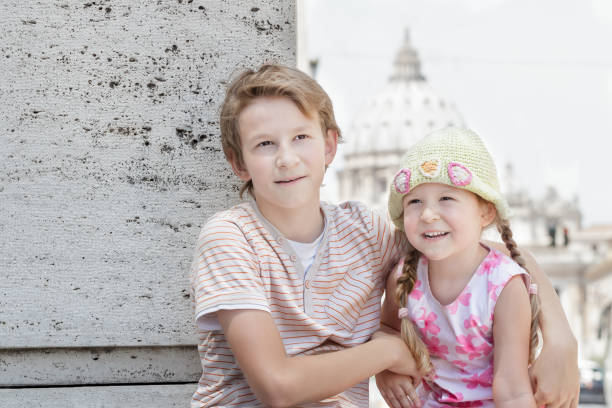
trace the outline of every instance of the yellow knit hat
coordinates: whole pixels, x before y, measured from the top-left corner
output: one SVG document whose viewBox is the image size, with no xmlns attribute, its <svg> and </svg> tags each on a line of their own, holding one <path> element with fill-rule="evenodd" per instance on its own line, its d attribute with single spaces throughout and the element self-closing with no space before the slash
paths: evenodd
<svg viewBox="0 0 612 408">
<path fill-rule="evenodd" d="M 467 190 L 472 192 L 495 205 L 500 218 L 507 219 L 509 215 L 509 207 L 500 190 L 496 168 L 491 156 L 480 137 L 471 130 L 449 127 L 444 129 L 433 132 L 419 141 L 410 148 L 401 160 L 401 167 L 391 184 L 388 206 L 390 216 L 396 227 L 403 231 L 403 207 L 402 202 L 403 196 L 420 184 L 427 183 L 440 183 Z"/>
</svg>

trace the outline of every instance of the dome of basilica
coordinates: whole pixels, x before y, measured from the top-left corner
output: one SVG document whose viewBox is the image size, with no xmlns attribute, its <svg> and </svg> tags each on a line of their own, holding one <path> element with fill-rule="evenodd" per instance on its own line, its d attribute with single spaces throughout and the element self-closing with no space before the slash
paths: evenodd
<svg viewBox="0 0 612 408">
<path fill-rule="evenodd" d="M 392 81 L 377 95 L 371 100 L 365 109 L 352 124 L 350 135 L 351 140 L 347 144 L 347 155 L 354 154 L 395 150 L 405 150 L 415 142 L 427 134 L 437 129 L 449 126 L 463 126 L 463 120 L 455 107 L 437 94 L 425 80 L 402 81 Z"/>
<path fill-rule="evenodd" d="M 373 152 L 404 151 L 416 141 L 434 130 L 449 126 L 464 126 L 463 119 L 454 105 L 434 91 L 421 73 L 418 54 L 411 44 L 408 31 L 406 32 L 404 41 L 397 54 L 394 64 L 394 71 L 385 87 L 368 102 L 351 125 L 345 150 L 346 156 L 367 154 Z"/>
<path fill-rule="evenodd" d="M 419 56 L 411 43 L 408 30 L 395 59 L 393 72 L 384 88 L 368 102 L 351 125 L 346 135 L 347 142 L 343 149 L 345 153 L 343 167 L 338 174 L 340 200 L 356 199 L 382 211 L 386 211 L 386 196 L 389 184 L 403 154 L 412 144 L 434 130 L 449 126 L 465 126 L 464 121 L 454 105 L 434 91 L 421 73 Z"/>
</svg>

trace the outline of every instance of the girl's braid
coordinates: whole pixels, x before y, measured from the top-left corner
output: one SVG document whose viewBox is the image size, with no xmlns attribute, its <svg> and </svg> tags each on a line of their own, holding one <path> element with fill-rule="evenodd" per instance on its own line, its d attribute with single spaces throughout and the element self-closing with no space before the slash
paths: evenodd
<svg viewBox="0 0 612 408">
<path fill-rule="evenodd" d="M 431 363 L 429 353 L 426 346 L 420 337 L 409 318 L 403 318 L 401 321 L 401 336 L 403 340 L 407 345 L 416 363 L 418 370 L 425 375 L 433 372 L 433 367 Z M 396 296 L 396 300 L 399 307 L 406 307 L 407 299 L 414 286 L 416 279 L 417 266 L 420 254 L 417 250 L 413 249 L 406 255 L 402 269 L 401 276 L 397 279 Z"/>
<path fill-rule="evenodd" d="M 510 253 L 513 260 L 526 271 L 531 277 L 531 274 L 526 267 L 525 262 L 518 249 L 517 245 L 512 237 L 513 235 L 508 220 L 497 218 L 497 227 L 502 239 Z M 535 354 L 539 341 L 538 337 L 539 321 L 539 314 L 540 310 L 538 297 L 536 293 L 530 293 L 531 315 L 529 363 L 532 363 L 535 358 Z"/>
</svg>

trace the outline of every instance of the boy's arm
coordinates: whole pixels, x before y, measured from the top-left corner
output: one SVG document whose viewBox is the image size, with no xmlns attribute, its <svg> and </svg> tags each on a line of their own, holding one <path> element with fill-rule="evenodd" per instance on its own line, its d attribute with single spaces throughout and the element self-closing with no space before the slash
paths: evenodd
<svg viewBox="0 0 612 408">
<path fill-rule="evenodd" d="M 352 386 L 382 370 L 390 368 L 410 375 L 415 370 L 415 365 L 405 344 L 396 336 L 383 336 L 357 346 L 339 351 L 307 356 L 288 356 L 275 323 L 269 313 L 257 310 L 221 310 L 216 313 L 220 323 L 239 365 L 255 395 L 267 406 L 278 407 L 290 406 L 305 402 L 313 402 L 341 393 Z"/>
<path fill-rule="evenodd" d="M 280 334 L 271 316 L 268 301 L 260 276 L 257 255 L 247 239 L 241 226 L 222 215 L 208 221 L 199 236 L 192 265 L 191 287 L 193 291 L 197 324 L 202 329 L 210 329 L 215 323 L 219 324 L 246 379 L 256 396 L 267 406 L 285 406 L 298 404 L 305 401 L 316 401 L 342 392 L 379 371 L 391 367 L 400 372 L 410 373 L 415 365 L 405 345 L 399 338 L 388 336 L 345 350 L 312 356 L 287 357 Z M 227 309 L 227 305 L 233 306 L 235 310 Z"/>
<path fill-rule="evenodd" d="M 577 407 L 579 392 L 579 378 L 577 341 L 573 335 L 559 299 L 552 285 L 529 252 L 519 248 L 534 281 L 538 286 L 541 309 L 539 321 L 543 337 L 543 347 L 539 356 L 533 364 L 530 370 L 530 376 L 538 406 L 544 405 Z M 487 242 L 487 244 L 507 254 L 508 250 L 503 244 L 495 242 Z"/>
<path fill-rule="evenodd" d="M 525 285 L 520 276 L 515 276 L 506 284 L 499 297 L 495 307 L 493 328 L 494 352 L 493 395 L 496 408 L 511 408 L 518 407 L 535 408 L 536 406 L 530 383 L 528 371 L 529 348 L 531 313 L 529 298 Z"/>
</svg>

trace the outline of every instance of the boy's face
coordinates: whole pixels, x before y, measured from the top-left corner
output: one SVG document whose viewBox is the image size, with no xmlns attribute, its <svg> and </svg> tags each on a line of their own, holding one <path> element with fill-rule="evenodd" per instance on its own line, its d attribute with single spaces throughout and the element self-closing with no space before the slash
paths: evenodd
<svg viewBox="0 0 612 408">
<path fill-rule="evenodd" d="M 232 167 L 237 175 L 244 181 L 252 180 L 254 193 L 259 208 L 265 216 L 268 211 L 285 210 L 300 210 L 319 205 L 319 190 L 323 180 L 326 166 L 331 163 L 335 155 L 337 144 L 337 133 L 330 130 L 324 136 L 317 113 L 313 113 L 311 118 L 304 115 L 292 101 L 284 97 L 261 97 L 256 99 L 240 113 L 238 123 L 242 147 L 243 165 L 231 160 Z"/>
</svg>

